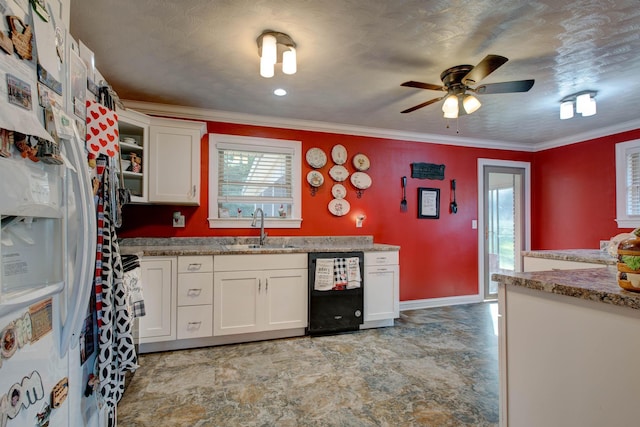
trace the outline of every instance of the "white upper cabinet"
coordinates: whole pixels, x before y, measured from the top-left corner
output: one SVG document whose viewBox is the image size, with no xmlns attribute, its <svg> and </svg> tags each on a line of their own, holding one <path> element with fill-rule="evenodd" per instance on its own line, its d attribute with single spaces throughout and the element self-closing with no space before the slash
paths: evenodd
<svg viewBox="0 0 640 427">
<path fill-rule="evenodd" d="M 118 170 L 121 164 L 123 171 L 121 176 L 118 171 L 118 179 L 122 178 L 124 185 L 131 193 L 131 201 L 135 203 L 144 203 L 148 202 L 148 175 L 146 172 L 148 169 L 148 149 L 149 127 L 150 117 L 132 110 L 118 110 L 118 124 L 120 136 L 120 150 L 123 162 L 117 165 Z M 127 162 L 131 162 L 132 157 L 137 157 L 141 162 L 139 168 L 131 167 L 127 167 Z"/>
<path fill-rule="evenodd" d="M 152 118 L 149 133 L 149 190 L 148 199 L 149 203 L 191 205 L 200 205 L 200 175 L 201 139 L 204 134 L 206 127 L 205 123 L 170 119 Z"/>
</svg>

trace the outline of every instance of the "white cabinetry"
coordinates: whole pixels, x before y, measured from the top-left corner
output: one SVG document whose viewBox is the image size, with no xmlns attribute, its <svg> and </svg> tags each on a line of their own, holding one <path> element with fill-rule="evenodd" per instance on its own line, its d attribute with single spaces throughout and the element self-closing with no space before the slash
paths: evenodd
<svg viewBox="0 0 640 427">
<path fill-rule="evenodd" d="M 130 160 L 132 153 L 141 158 L 141 170 L 137 172 L 130 171 L 123 167 L 124 186 L 129 189 L 132 195 L 131 201 L 137 203 L 146 203 L 148 200 L 148 185 L 146 172 L 148 167 L 149 125 L 150 117 L 131 110 L 118 111 L 118 123 L 120 138 L 120 147 L 122 160 Z M 131 139 L 135 142 L 124 142 L 126 138 L 127 141 Z"/>
<path fill-rule="evenodd" d="M 541 271 L 562 270 L 594 268 L 606 268 L 605 264 L 592 263 L 562 260 L 524 256 L 524 271 L 527 272 Z"/>
<path fill-rule="evenodd" d="M 176 279 L 176 257 L 144 257 L 141 261 L 141 278 L 144 296 L 146 314 L 140 318 L 140 344 L 172 340 L 176 338 L 175 318 L 176 308 L 176 299 L 174 295 Z"/>
<path fill-rule="evenodd" d="M 200 157 L 201 139 L 204 134 L 205 128 L 205 123 L 177 120 L 153 118 L 151 122 L 149 144 L 149 202 L 154 203 L 191 205 L 200 205 Z"/>
<path fill-rule="evenodd" d="M 212 335 L 213 308 L 213 256 L 179 256 L 178 261 L 177 302 L 177 339 L 183 339 L 207 337 Z"/>
<path fill-rule="evenodd" d="M 214 257 L 214 316 L 213 327 L 215 336 L 271 331 L 306 327 L 308 322 L 307 311 L 308 301 L 307 254 L 265 254 L 263 255 L 223 255 Z"/>
<path fill-rule="evenodd" d="M 399 317 L 399 261 L 398 252 L 365 252 L 364 257 L 364 322 L 360 329 L 383 326 L 393 326 L 394 322 L 393 319 Z"/>
</svg>

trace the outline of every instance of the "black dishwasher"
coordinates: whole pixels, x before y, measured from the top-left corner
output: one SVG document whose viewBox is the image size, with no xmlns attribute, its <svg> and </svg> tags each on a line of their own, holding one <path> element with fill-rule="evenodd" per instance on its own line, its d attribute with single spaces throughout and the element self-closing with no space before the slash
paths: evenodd
<svg viewBox="0 0 640 427">
<path fill-rule="evenodd" d="M 307 331 L 308 335 L 320 335 L 358 330 L 363 321 L 364 256 L 362 252 L 320 252 L 308 254 L 309 311 L 309 321 Z M 347 273 L 340 281 L 341 272 Z M 341 268 L 345 267 L 346 271 Z"/>
</svg>

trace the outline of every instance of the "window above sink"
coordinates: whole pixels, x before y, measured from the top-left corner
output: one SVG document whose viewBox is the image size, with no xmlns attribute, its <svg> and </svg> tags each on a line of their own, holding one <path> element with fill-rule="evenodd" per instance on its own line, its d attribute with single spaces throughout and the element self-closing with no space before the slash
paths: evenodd
<svg viewBox="0 0 640 427">
<path fill-rule="evenodd" d="M 217 134 L 209 134 L 209 212 L 208 219 L 210 228 L 250 228 L 253 214 L 260 207 L 265 213 L 265 228 L 300 228 L 301 220 L 301 141 L 295 141 Z"/>
</svg>

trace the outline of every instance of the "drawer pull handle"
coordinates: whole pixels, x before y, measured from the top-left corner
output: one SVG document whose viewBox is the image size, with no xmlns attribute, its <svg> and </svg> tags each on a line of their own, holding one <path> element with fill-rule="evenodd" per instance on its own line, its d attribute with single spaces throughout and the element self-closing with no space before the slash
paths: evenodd
<svg viewBox="0 0 640 427">
<path fill-rule="evenodd" d="M 189 271 L 193 271 L 198 270 L 201 268 L 202 264 L 200 263 L 190 263 L 187 268 Z"/>
<path fill-rule="evenodd" d="M 265 289 L 268 293 L 268 279 L 266 279 L 266 285 Z"/>
<path fill-rule="evenodd" d="M 261 288 L 261 279 L 257 279 L 259 280 L 259 287 L 258 291 L 260 294 Z"/>
<path fill-rule="evenodd" d="M 196 322 L 188 322 L 187 328 L 190 329 L 199 329 L 202 322 L 200 321 Z"/>
<path fill-rule="evenodd" d="M 198 296 L 201 294 L 202 290 L 202 288 L 190 288 L 192 289 L 188 289 L 187 294 L 189 296 Z"/>
</svg>

